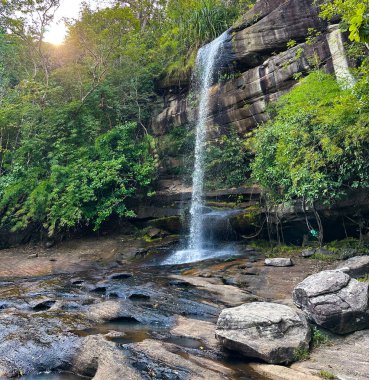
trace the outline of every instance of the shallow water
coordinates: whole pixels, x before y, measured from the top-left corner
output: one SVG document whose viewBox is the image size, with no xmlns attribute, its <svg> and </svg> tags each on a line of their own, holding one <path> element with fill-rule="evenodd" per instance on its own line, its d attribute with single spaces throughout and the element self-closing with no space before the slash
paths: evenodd
<svg viewBox="0 0 369 380">
<path fill-rule="evenodd" d="M 217 259 L 230 257 L 237 256 L 240 254 L 234 246 L 227 246 L 222 248 L 223 247 L 213 248 L 213 247 L 201 249 L 185 249 L 176 251 L 163 261 L 160 265 L 175 265 L 193 263 L 213 259 Z"/>
</svg>

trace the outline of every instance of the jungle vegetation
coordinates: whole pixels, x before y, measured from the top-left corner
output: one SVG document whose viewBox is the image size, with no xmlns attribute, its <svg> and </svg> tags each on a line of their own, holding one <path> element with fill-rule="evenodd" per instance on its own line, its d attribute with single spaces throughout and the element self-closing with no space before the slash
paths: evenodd
<svg viewBox="0 0 369 380">
<path fill-rule="evenodd" d="M 44 42 L 45 32 L 52 21 L 61 0 L 0 0 L 0 230 L 16 232 L 30 228 L 52 235 L 86 226 L 97 231 L 111 216 L 128 217 L 134 216 L 128 201 L 136 196 L 150 195 L 158 172 L 159 158 L 157 141 L 150 134 L 149 123 L 157 98 L 155 86 L 159 79 L 182 68 L 189 69 L 193 64 L 197 49 L 223 32 L 253 4 L 253 0 L 112 0 L 111 6 L 95 10 L 84 4 L 77 18 L 68 21 L 69 31 L 64 44 L 57 46 Z M 253 149 L 248 149 L 241 137 L 232 135 L 221 139 L 220 144 L 208 147 L 207 171 L 220 176 L 209 187 L 238 186 L 253 177 L 277 201 L 287 201 L 301 197 L 312 204 L 318 200 L 330 202 L 347 194 L 348 189 L 368 186 L 369 65 L 363 50 L 367 49 L 368 35 L 368 3 L 360 0 L 334 0 L 323 3 L 321 16 L 327 19 L 339 14 L 342 21 L 342 28 L 349 31 L 352 43 L 350 50 L 358 65 L 356 72 L 357 84 L 353 90 L 341 90 L 334 78 L 318 71 L 301 80 L 301 84 L 272 108 L 270 121 L 257 132 Z"/>
<path fill-rule="evenodd" d="M 84 4 L 76 20 L 68 20 L 69 30 L 65 43 L 59 47 L 44 42 L 44 34 L 53 19 L 56 10 L 60 4 L 60 0 L 2 0 L 0 4 L 0 229 L 19 231 L 31 227 L 36 230 L 44 230 L 51 236 L 61 231 L 86 226 L 96 230 L 113 215 L 128 217 L 133 215 L 126 202 L 135 195 L 149 194 L 158 166 L 155 140 L 149 135 L 148 123 L 156 97 L 155 81 L 178 62 L 182 63 L 201 45 L 224 32 L 247 6 L 248 1 L 195 0 L 149 0 L 113 1 L 110 7 L 94 10 Z"/>
</svg>

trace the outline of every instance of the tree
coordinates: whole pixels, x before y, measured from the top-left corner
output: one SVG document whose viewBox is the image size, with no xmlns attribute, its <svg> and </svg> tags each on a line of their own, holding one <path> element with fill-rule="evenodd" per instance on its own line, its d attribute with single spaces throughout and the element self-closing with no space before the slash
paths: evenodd
<svg viewBox="0 0 369 380">
<path fill-rule="evenodd" d="M 317 202 L 330 205 L 346 196 L 350 190 L 369 187 L 369 105 L 367 97 L 369 86 L 367 77 L 360 80 L 354 91 L 340 89 L 335 79 L 329 75 L 321 72 L 314 72 L 304 79 L 288 94 L 282 97 L 272 112 L 272 119 L 258 129 L 254 140 L 256 156 L 252 166 L 254 179 L 265 189 L 269 196 L 275 203 L 290 202 L 299 198 L 305 204 L 314 209 Z"/>
<path fill-rule="evenodd" d="M 2 27 L 13 35 L 17 36 L 22 41 L 27 53 L 27 57 L 33 64 L 33 71 L 32 78 L 35 79 L 41 67 L 46 85 L 48 85 L 49 79 L 49 58 L 47 50 L 43 41 L 44 35 L 47 28 L 53 20 L 54 15 L 60 4 L 60 0 L 15 0 L 9 1 L 5 0 L 0 3 L 0 16 Z"/>
<path fill-rule="evenodd" d="M 369 4 L 368 0 L 329 0 L 324 2 L 321 6 L 322 11 L 321 16 L 328 20 L 337 15 L 342 18 L 342 24 L 345 29 L 350 31 L 349 37 L 351 41 L 369 43 Z"/>
</svg>

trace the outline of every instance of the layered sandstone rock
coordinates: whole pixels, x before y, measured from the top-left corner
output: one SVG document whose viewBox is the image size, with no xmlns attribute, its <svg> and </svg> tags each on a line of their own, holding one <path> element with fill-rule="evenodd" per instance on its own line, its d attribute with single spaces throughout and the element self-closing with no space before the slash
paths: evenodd
<svg viewBox="0 0 369 380">
<path fill-rule="evenodd" d="M 337 30 L 329 30 L 326 23 L 319 18 L 319 10 L 316 2 L 309 0 L 261 0 L 249 11 L 244 16 L 241 22 L 229 30 L 229 38 L 226 43 L 224 56 L 226 72 L 222 77 L 225 81 L 215 84 L 211 90 L 211 101 L 209 117 L 209 128 L 214 136 L 226 132 L 233 126 L 243 135 L 267 119 L 265 112 L 267 104 L 276 100 L 296 84 L 296 75 L 305 75 L 311 68 L 322 67 L 328 72 L 334 72 L 334 64 L 330 47 L 333 33 L 337 34 Z M 184 125 L 191 120 L 190 103 L 186 95 L 189 81 L 182 80 L 182 86 L 172 86 L 166 82 L 161 82 L 164 102 L 162 111 L 152 120 L 152 130 L 155 135 L 160 136 L 166 134 L 173 127 Z M 309 45 L 305 42 L 309 33 L 319 37 L 309 39 Z M 287 45 L 293 39 L 297 45 L 289 49 Z"/>
</svg>

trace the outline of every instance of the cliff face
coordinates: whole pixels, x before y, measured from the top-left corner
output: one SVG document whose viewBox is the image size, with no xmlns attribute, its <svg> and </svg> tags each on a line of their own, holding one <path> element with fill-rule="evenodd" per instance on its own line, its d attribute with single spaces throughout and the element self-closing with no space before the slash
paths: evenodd
<svg viewBox="0 0 369 380">
<path fill-rule="evenodd" d="M 337 25 L 330 26 L 319 18 L 319 9 L 315 0 L 259 0 L 253 8 L 245 13 L 241 21 L 229 30 L 229 37 L 226 42 L 224 56 L 228 59 L 223 74 L 210 90 L 210 103 L 208 117 L 208 127 L 209 137 L 215 141 L 217 137 L 235 128 L 239 135 L 247 138 L 248 133 L 267 119 L 266 107 L 295 86 L 298 78 L 317 68 L 336 74 L 337 78 L 349 83 L 352 78 L 349 72 L 349 67 L 343 46 L 344 38 Z M 173 173 L 181 165 L 178 152 L 176 157 L 173 149 L 169 152 L 168 146 L 162 164 L 162 173 L 157 193 L 146 205 L 137 210 L 138 218 L 144 220 L 161 217 L 176 217 L 190 199 L 191 188 L 185 187 Z M 162 82 L 160 92 L 163 96 L 163 110 L 153 117 L 151 128 L 153 134 L 157 136 L 160 143 L 175 129 L 185 128 L 192 119 L 194 110 L 189 97 L 190 75 L 175 80 L 168 78 Z M 258 188 L 241 188 L 205 194 L 209 206 L 231 207 L 235 204 L 245 211 L 242 227 L 239 232 L 246 235 L 256 231 L 248 230 L 255 215 L 261 215 L 254 209 L 259 203 L 261 195 Z M 301 237 L 306 229 L 306 214 L 301 212 L 301 207 L 296 206 L 293 210 L 288 209 L 280 211 L 280 219 L 284 218 L 294 231 Z M 338 203 L 333 210 L 319 209 L 325 222 L 335 224 L 348 209 L 354 210 L 361 209 L 367 200 L 362 201 L 360 193 L 360 203 L 353 197 L 349 208 Z M 300 222 L 301 230 L 296 229 Z M 311 212 L 308 217 L 315 218 Z M 237 203 L 241 199 L 241 205 Z"/>
<path fill-rule="evenodd" d="M 245 14 L 241 22 L 230 29 L 230 40 L 227 46 L 233 69 L 224 75 L 228 80 L 215 84 L 211 90 L 211 104 L 209 116 L 209 128 L 212 135 L 226 132 L 232 126 L 236 127 L 240 134 L 245 134 L 267 119 L 265 111 L 267 104 L 276 100 L 296 84 L 296 75 L 304 75 L 311 69 L 319 67 L 331 73 L 343 69 L 341 64 L 338 70 L 336 62 L 341 61 L 346 57 L 337 56 L 336 40 L 341 37 L 339 32 L 330 30 L 327 24 L 319 18 L 316 3 L 312 0 L 261 0 Z M 171 129 L 186 124 L 190 117 L 189 102 L 186 96 L 189 80 L 184 79 L 181 86 L 176 83 L 166 82 L 161 89 L 163 96 L 163 110 L 152 119 L 152 130 L 155 136 L 162 136 Z M 288 43 L 293 40 L 297 44 L 288 49 Z"/>
</svg>

